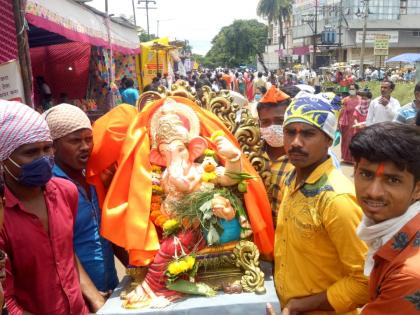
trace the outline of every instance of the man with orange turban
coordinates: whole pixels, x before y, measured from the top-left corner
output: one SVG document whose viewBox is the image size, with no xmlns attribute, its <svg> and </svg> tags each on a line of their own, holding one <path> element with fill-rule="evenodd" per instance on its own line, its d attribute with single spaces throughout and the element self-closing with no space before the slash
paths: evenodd
<svg viewBox="0 0 420 315">
<path fill-rule="evenodd" d="M 270 166 L 272 176 L 271 181 L 271 185 L 269 192 L 274 225 L 276 223 L 277 214 L 280 203 L 280 184 L 285 173 L 293 167 L 289 162 L 284 150 L 283 141 L 283 124 L 285 111 L 290 102 L 290 97 L 279 89 L 272 85 L 257 105 L 257 109 L 261 136 L 264 141 L 264 157 L 268 162 Z"/>
</svg>

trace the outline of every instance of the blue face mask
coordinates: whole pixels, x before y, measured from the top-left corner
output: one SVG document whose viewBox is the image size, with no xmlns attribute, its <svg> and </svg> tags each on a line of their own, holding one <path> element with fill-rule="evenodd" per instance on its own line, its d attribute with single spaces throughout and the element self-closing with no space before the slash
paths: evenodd
<svg viewBox="0 0 420 315">
<path fill-rule="evenodd" d="M 261 99 L 262 95 L 260 94 L 255 94 L 255 97 L 254 98 L 257 102 Z"/>
<path fill-rule="evenodd" d="M 5 165 L 5 170 L 19 183 L 25 186 L 34 187 L 41 187 L 45 185 L 52 177 L 52 169 L 54 165 L 54 160 L 53 156 L 44 156 L 29 163 L 28 163 L 21 166 L 14 161 L 10 157 L 9 159 L 15 166 L 21 169 L 21 173 L 19 177 L 14 176 L 8 169 Z"/>
</svg>

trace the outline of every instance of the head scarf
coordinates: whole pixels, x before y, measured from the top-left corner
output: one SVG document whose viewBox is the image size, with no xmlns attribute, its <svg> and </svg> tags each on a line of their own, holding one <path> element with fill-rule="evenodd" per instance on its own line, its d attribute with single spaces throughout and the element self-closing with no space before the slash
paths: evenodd
<svg viewBox="0 0 420 315">
<path fill-rule="evenodd" d="M 47 122 L 51 132 L 52 139 L 55 140 L 63 137 L 69 134 L 78 130 L 85 129 L 92 130 L 91 124 L 89 119 L 87 115 L 79 108 L 73 105 L 67 104 L 60 104 L 50 109 L 43 114 L 43 116 Z"/>
<path fill-rule="evenodd" d="M 337 119 L 339 112 L 340 106 L 333 95 L 314 95 L 301 93 L 300 97 L 296 97 L 286 110 L 285 117 L 284 126 L 294 122 L 300 122 L 312 125 L 324 131 L 330 138 L 334 139 L 337 126 Z"/>
<path fill-rule="evenodd" d="M 8 101 L 0 100 L 0 161 L 6 160 L 16 149 L 25 144 L 47 141 L 52 141 L 49 129 L 47 124 L 40 114 L 28 106 L 14 101 Z"/>
<path fill-rule="evenodd" d="M 290 96 L 285 93 L 281 91 L 273 85 L 272 85 L 268 91 L 267 91 L 263 97 L 259 102 L 260 103 L 277 103 L 281 102 L 290 98 Z"/>
</svg>

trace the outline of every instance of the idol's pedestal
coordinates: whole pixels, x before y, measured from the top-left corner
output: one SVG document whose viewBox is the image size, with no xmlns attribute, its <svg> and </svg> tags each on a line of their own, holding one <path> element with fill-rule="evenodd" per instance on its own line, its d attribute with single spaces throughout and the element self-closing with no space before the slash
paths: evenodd
<svg viewBox="0 0 420 315">
<path fill-rule="evenodd" d="M 216 297 L 203 297 L 189 296 L 183 300 L 174 303 L 163 309 L 149 309 L 131 310 L 122 308 L 122 302 L 119 296 L 122 290 L 130 285 L 131 278 L 127 276 L 123 278 L 118 286 L 102 308 L 96 314 L 109 315 L 136 314 L 146 315 L 155 314 L 180 315 L 189 315 L 193 314 L 206 315 L 244 315 L 249 314 L 262 315 L 266 314 L 266 304 L 271 303 L 274 309 L 279 315 L 280 311 L 280 303 L 276 294 L 273 281 L 271 264 L 267 263 L 261 263 L 261 268 L 265 274 L 265 283 L 266 293 L 261 295 L 253 293 L 229 294 L 225 294 L 219 291 Z"/>
</svg>

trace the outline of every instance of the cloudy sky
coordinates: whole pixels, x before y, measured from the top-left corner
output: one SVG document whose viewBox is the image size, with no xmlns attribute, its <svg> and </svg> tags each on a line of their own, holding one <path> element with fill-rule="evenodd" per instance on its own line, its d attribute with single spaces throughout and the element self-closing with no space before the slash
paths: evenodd
<svg viewBox="0 0 420 315">
<path fill-rule="evenodd" d="M 257 18 L 256 11 L 258 0 L 155 0 L 157 9 L 149 10 L 149 21 L 150 33 L 157 34 L 157 26 L 159 23 L 159 28 L 158 32 L 159 36 L 167 36 L 171 39 L 188 40 L 193 47 L 193 52 L 201 54 L 205 54 L 211 48 L 211 41 L 221 28 L 230 24 L 236 19 L 248 19 Z M 108 0 L 110 14 L 131 16 L 133 15 L 132 4 L 132 0 Z M 137 24 L 146 30 L 147 26 L 145 9 L 136 9 Z M 88 3 L 88 4 L 102 11 L 105 11 L 105 0 L 94 0 Z M 144 3 L 140 6 L 144 7 Z"/>
</svg>

